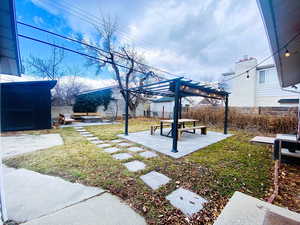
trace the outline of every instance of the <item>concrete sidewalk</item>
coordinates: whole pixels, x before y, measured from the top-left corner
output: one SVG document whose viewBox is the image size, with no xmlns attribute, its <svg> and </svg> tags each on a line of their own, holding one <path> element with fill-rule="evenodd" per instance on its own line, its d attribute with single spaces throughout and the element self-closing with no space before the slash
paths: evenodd
<svg viewBox="0 0 300 225">
<path fill-rule="evenodd" d="M 51 134 L 33 135 L 23 134 L 25 135 L 8 136 L 0 137 L 0 145 L 2 152 L 2 157 L 5 158 L 14 156 L 39 150 L 45 149 L 56 146 L 65 144 L 64 143 L 62 137 L 58 134 Z"/>
<path fill-rule="evenodd" d="M 4 183 L 6 195 L 7 206 L 9 219 L 29 225 L 77 225 L 81 224 L 90 225 L 142 225 L 146 224 L 145 219 L 138 214 L 118 198 L 106 192 L 102 189 L 93 187 L 89 187 L 79 184 L 68 182 L 60 178 L 41 174 L 25 169 L 15 169 L 4 167 Z"/>
</svg>

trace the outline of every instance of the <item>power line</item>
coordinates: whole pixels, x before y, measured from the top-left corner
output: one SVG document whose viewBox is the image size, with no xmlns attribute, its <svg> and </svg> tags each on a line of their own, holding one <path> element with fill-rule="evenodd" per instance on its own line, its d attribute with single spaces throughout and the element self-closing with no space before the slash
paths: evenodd
<svg viewBox="0 0 300 225">
<path fill-rule="evenodd" d="M 58 8 L 71 14 L 77 17 L 81 17 L 81 19 L 90 24 L 94 26 L 96 26 L 100 23 L 101 24 L 103 24 L 100 18 L 85 11 L 73 5 L 72 8 L 69 5 L 65 4 L 67 3 L 63 4 L 63 1 L 55 3 L 52 2 L 47 0 L 37 0 L 38 2 L 52 5 L 53 7 Z M 128 34 L 123 31 L 119 31 L 121 30 L 119 29 L 115 31 L 121 35 L 121 36 L 129 41 L 135 41 L 133 40 L 128 35 Z M 142 42 L 147 43 L 144 41 L 140 41 L 142 44 Z M 149 45 L 151 44 L 146 44 L 146 46 Z M 141 48 L 145 50 L 147 49 Z"/>
<path fill-rule="evenodd" d="M 84 42 L 79 41 L 79 40 L 68 37 L 42 28 L 25 23 L 21 22 L 22 21 L 17 21 L 17 23 L 43 32 L 59 37 L 67 40 L 75 42 L 79 44 L 84 45 L 90 48 L 93 48 L 104 53 L 108 54 L 111 53 L 107 51 L 96 46 L 88 44 Z M 140 65 L 156 70 L 166 74 L 178 77 L 182 77 L 178 75 L 177 75 L 161 69 L 145 64 L 138 61 L 134 60 L 134 62 Z M 125 59 L 127 59 L 129 58 L 125 55 L 119 52 L 115 51 L 112 52 L 118 55 L 118 57 Z M 105 55 L 101 55 L 104 56 L 105 58 Z"/>
<path fill-rule="evenodd" d="M 25 35 L 19 34 L 17 35 L 23 38 L 38 42 L 51 46 L 55 47 L 71 52 L 87 57 L 94 60 L 99 61 L 106 63 L 113 64 L 112 62 L 106 60 L 93 56 L 68 48 L 52 43 L 48 42 L 38 39 L 27 36 Z M 129 69 L 130 69 L 129 67 L 116 63 L 114 64 L 122 68 Z M 148 74 L 143 71 L 137 70 L 138 69 L 133 69 L 133 71 L 138 72 L 142 74 Z"/>
<path fill-rule="evenodd" d="M 90 24 L 94 26 L 97 26 L 97 22 L 98 23 L 102 24 L 101 18 L 100 18 L 89 13 L 79 8 L 80 7 L 73 6 L 73 8 L 72 8 L 65 4 L 60 3 L 46 2 L 43 3 L 49 4 L 50 3 L 55 7 L 60 8 L 66 11 L 75 16 L 78 16 L 85 21 Z M 137 63 L 141 65 L 146 66 L 153 69 L 172 76 L 178 77 L 182 77 L 182 75 L 175 74 L 162 69 L 157 68 L 153 66 L 148 65 L 135 61 Z M 117 30 L 117 32 L 121 34 L 124 38 L 124 32 L 121 32 Z M 42 2 L 44 1 L 42 0 L 38 0 L 36 1 Z M 120 54 L 119 52 L 115 52 L 116 54 Z M 127 39 L 129 38 L 125 36 L 126 40 Z M 141 49 L 144 49 L 146 51 L 148 50 L 143 48 Z M 60 7 L 58 6 L 59 4 L 60 6 Z M 74 9 L 75 7 L 75 11 Z"/>
<path fill-rule="evenodd" d="M 286 47 L 298 37 L 300 36 L 300 32 L 298 32 L 281 47 L 275 51 L 269 56 L 265 58 L 254 66 L 249 68 L 245 71 L 234 76 L 228 79 L 224 80 L 221 82 L 220 82 L 216 84 L 221 84 L 228 81 L 232 80 L 241 76 L 247 73 L 249 73 L 249 71 L 257 68 L 257 66 L 261 65 L 263 63 L 276 55 L 281 52 L 281 50 L 285 49 Z"/>
</svg>

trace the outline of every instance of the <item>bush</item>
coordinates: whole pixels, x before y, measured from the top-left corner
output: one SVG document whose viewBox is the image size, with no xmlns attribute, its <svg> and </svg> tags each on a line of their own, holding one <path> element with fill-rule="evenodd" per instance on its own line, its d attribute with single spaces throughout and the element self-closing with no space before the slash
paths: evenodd
<svg viewBox="0 0 300 225">
<path fill-rule="evenodd" d="M 292 133 L 296 132 L 298 119 L 295 113 L 291 113 L 288 115 L 268 115 L 250 114 L 242 113 L 235 109 L 230 108 L 228 116 L 228 123 L 229 127 L 240 129 L 248 129 L 255 130 L 268 133 Z M 224 125 L 224 108 L 218 107 L 203 107 L 191 109 L 189 112 L 184 112 L 184 117 L 196 119 L 203 123 L 203 124 L 216 126 L 221 127 Z"/>
<path fill-rule="evenodd" d="M 74 106 L 73 107 L 73 111 L 76 112 L 96 112 L 98 106 L 104 106 L 104 110 L 106 110 L 110 102 L 113 98 L 112 97 L 112 90 L 110 89 L 106 89 L 108 90 L 103 90 L 98 92 L 83 94 L 76 97 Z"/>
</svg>

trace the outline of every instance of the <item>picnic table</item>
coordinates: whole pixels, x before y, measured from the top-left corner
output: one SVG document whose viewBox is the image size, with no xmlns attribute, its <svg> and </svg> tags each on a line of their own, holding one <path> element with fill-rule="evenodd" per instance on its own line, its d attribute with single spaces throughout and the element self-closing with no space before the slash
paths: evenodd
<svg viewBox="0 0 300 225">
<path fill-rule="evenodd" d="M 160 135 L 168 137 L 172 137 L 172 133 L 174 120 L 160 120 Z M 196 128 L 196 122 L 198 122 L 198 120 L 192 119 L 180 119 L 179 118 L 178 123 L 179 128 L 185 128 L 185 125 L 188 123 L 192 123 L 194 128 L 195 126 Z M 169 127 L 171 124 L 171 128 L 170 130 L 167 134 L 163 134 L 163 130 L 164 124 L 167 124 Z M 195 128 L 194 130 L 190 133 L 195 133 Z"/>
</svg>

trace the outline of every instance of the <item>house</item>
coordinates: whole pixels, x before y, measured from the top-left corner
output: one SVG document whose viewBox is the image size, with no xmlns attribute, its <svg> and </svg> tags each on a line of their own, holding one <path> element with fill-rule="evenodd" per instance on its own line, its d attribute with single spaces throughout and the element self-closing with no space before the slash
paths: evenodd
<svg viewBox="0 0 300 225">
<path fill-rule="evenodd" d="M 222 74 L 223 80 L 227 82 L 225 82 L 225 89 L 231 93 L 229 103 L 230 106 L 239 107 L 297 107 L 299 100 L 299 95 L 296 93 L 290 92 L 283 89 L 282 88 L 279 83 L 278 76 L 276 68 L 274 64 L 265 65 L 256 67 L 257 61 L 255 58 L 245 56 L 245 58 L 239 61 L 235 65 L 234 72 L 224 73 Z M 238 77 L 237 75 L 245 73 Z M 289 88 L 288 90 L 293 90 L 293 88 Z M 249 72 L 244 73 L 247 69 Z M 237 77 L 231 80 L 229 80 L 236 76 Z M 250 70 L 249 68 L 255 68 Z"/>
<path fill-rule="evenodd" d="M 279 87 L 286 88 L 300 84 L 300 29 L 299 25 L 300 11 L 300 1 L 296 0 L 292 1 L 270 0 L 257 0 L 258 5 L 264 22 L 270 46 L 276 66 L 276 72 Z M 235 192 L 213 225 L 219 225 L 238 224 L 242 225 L 285 224 L 300 224 L 300 214 L 291 211 L 286 208 L 282 208 L 238 192 Z M 248 88 L 243 82 L 241 85 L 246 91 L 241 90 L 239 93 L 247 94 L 247 91 L 251 91 L 255 85 L 257 81 L 255 82 L 250 82 Z M 300 142 L 300 115 L 298 112 L 298 129 L 297 136 L 293 139 L 294 143 Z M 256 98 L 252 94 L 249 100 L 254 105 Z M 253 77 L 256 75 L 256 70 L 248 75 Z M 300 90 L 293 90 L 293 93 L 300 94 Z M 272 196 L 276 197 L 276 190 Z M 241 100 L 241 96 L 237 100 Z M 287 99 L 285 95 L 283 99 Z M 247 100 L 245 96 L 244 100 Z"/>
<path fill-rule="evenodd" d="M 81 96 L 89 94 L 100 94 L 105 92 L 109 90 L 112 92 L 111 99 L 106 110 L 104 106 L 98 106 L 97 111 L 98 112 L 104 117 L 108 117 L 115 116 L 122 117 L 125 112 L 125 101 L 120 91 L 120 89 L 118 85 L 112 85 L 114 86 L 110 86 L 102 88 L 86 91 L 79 93 L 76 98 L 75 101 Z M 140 103 L 137 108 L 136 111 L 135 115 L 138 116 L 144 116 L 144 111 L 146 111 L 149 107 L 149 103 L 147 102 L 143 102 L 145 103 Z"/>
<path fill-rule="evenodd" d="M 172 118 L 174 106 L 174 98 L 172 97 L 160 97 L 162 98 L 153 99 L 151 100 L 150 107 L 150 116 L 156 117 L 167 118 Z M 190 107 L 191 106 L 191 102 L 186 98 L 183 98 L 182 101 L 182 105 L 183 111 Z"/>
</svg>

